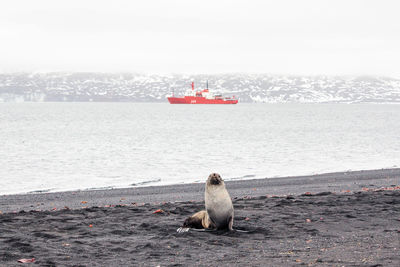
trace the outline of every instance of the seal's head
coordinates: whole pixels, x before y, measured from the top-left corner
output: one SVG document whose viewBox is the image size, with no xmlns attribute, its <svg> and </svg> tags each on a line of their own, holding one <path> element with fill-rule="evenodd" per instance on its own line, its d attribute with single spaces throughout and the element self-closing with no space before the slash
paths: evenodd
<svg viewBox="0 0 400 267">
<path fill-rule="evenodd" d="M 216 173 L 211 173 L 213 174 L 210 174 L 207 181 L 207 185 L 219 185 L 223 184 L 223 181 L 220 175 Z"/>
</svg>

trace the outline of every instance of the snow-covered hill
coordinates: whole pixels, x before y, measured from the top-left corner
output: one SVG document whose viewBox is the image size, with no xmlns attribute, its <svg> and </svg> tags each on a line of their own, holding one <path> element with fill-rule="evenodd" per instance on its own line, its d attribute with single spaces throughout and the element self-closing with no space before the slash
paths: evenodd
<svg viewBox="0 0 400 267">
<path fill-rule="evenodd" d="M 296 102 L 313 102 L 317 103 L 330 102 L 355 103 L 362 102 L 400 102 L 400 80 L 386 77 L 361 76 L 357 77 L 313 76 L 284 76 L 257 74 L 229 74 L 207 75 L 149 75 L 130 73 L 109 74 L 105 73 L 14 73 L 10 74 L 0 74 L 0 102 L 9 101 L 121 101 L 144 102 L 166 102 L 166 96 L 170 95 L 173 90 L 176 96 L 181 94 L 190 87 L 190 82 L 194 81 L 197 89 L 204 89 L 208 79 L 211 92 L 220 93 L 226 96 L 234 95 L 240 98 L 240 102 L 262 102 L 273 103 Z"/>
</svg>

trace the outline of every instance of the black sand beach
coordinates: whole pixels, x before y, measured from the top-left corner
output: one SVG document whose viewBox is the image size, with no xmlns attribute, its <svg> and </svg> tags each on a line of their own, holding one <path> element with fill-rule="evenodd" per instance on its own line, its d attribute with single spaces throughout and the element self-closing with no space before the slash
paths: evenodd
<svg viewBox="0 0 400 267">
<path fill-rule="evenodd" d="M 235 210 L 234 228 L 249 232 L 203 232 L 191 231 L 179 234 L 176 230 L 188 216 L 204 208 L 204 184 L 197 184 L 106 190 L 0 196 L 0 266 L 19 266 L 24 265 L 47 266 L 241 266 L 292 266 L 299 265 L 322 266 L 400 266 L 400 169 L 337 173 L 312 176 L 226 182 L 227 188 L 232 197 Z M 35 258 L 35 263 L 17 263 L 21 258 L 30 259 Z"/>
</svg>

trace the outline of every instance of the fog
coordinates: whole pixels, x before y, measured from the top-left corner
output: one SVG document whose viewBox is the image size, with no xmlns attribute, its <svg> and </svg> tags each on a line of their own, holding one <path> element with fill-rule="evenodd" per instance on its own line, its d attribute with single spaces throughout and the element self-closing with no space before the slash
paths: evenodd
<svg viewBox="0 0 400 267">
<path fill-rule="evenodd" d="M 309 75 L 317 74 L 340 75 L 380 75 L 400 77 L 398 65 L 400 61 L 400 17 L 397 13 L 399 4 L 395 1 L 326 1 L 316 0 L 294 1 L 179 1 L 175 0 L 133 1 L 36 1 L 9 1 L 0 3 L 0 72 L 38 71 L 89 71 L 112 72 L 177 73 L 219 73 L 238 72 Z"/>
</svg>

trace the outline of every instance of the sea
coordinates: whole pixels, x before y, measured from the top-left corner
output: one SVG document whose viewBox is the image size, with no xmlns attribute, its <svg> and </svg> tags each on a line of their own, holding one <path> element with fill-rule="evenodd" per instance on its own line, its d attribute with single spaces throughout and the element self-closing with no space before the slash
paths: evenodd
<svg viewBox="0 0 400 267">
<path fill-rule="evenodd" d="M 162 185 L 198 182 L 203 183 L 211 172 L 217 172 L 226 180 L 266 178 L 315 174 L 340 171 L 392 168 L 400 166 L 400 105 L 382 104 L 252 104 L 240 103 L 236 105 L 172 105 L 165 103 L 26 103 L 0 103 L 0 194 L 12 194 Z"/>
</svg>

